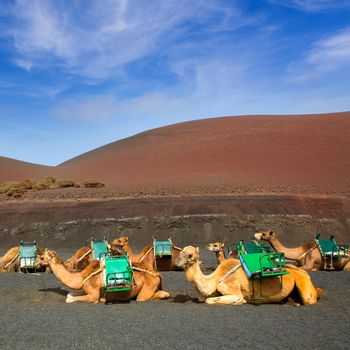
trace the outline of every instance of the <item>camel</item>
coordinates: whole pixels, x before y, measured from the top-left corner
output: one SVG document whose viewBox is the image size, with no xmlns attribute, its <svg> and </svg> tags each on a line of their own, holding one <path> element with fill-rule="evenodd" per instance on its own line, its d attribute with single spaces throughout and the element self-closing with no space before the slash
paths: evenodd
<svg viewBox="0 0 350 350">
<path fill-rule="evenodd" d="M 309 241 L 304 243 L 300 246 L 295 248 L 288 248 L 282 245 L 276 234 L 272 231 L 263 231 L 255 234 L 255 239 L 260 240 L 264 240 L 270 243 L 273 249 L 274 249 L 278 252 L 284 253 L 286 258 L 291 260 L 295 260 L 298 266 L 304 270 L 308 271 L 313 270 L 325 270 L 325 261 L 324 261 L 316 243 L 313 241 Z M 339 270 L 350 271 L 350 258 L 341 258 L 333 260 L 333 266 L 334 270 Z"/>
<path fill-rule="evenodd" d="M 40 256 L 41 263 L 50 267 L 57 278 L 67 287 L 77 290 L 82 290 L 86 295 L 74 296 L 69 293 L 66 298 L 66 303 L 71 303 L 79 301 L 90 303 L 98 303 L 106 300 L 101 296 L 104 294 L 103 279 L 103 270 L 99 261 L 95 260 L 90 263 L 82 272 L 70 272 L 65 267 L 55 251 L 51 250 L 45 250 Z M 137 301 L 144 301 L 156 299 L 164 299 L 169 297 L 170 294 L 160 289 L 161 285 L 161 277 L 159 273 L 146 270 L 141 263 L 133 273 L 133 281 L 131 291 L 117 292 L 113 294 L 113 301 L 126 301 L 136 298 Z"/>
<path fill-rule="evenodd" d="M 237 252 L 235 248 L 235 250 L 230 252 L 227 258 L 225 256 L 224 252 L 224 248 L 225 244 L 222 242 L 211 242 L 206 245 L 206 249 L 210 251 L 215 252 L 218 264 L 219 264 L 227 259 L 236 258 L 237 256 Z"/>
<path fill-rule="evenodd" d="M 3 257 L 0 257 L 0 272 L 19 272 L 20 258 L 19 259 L 20 251 L 20 246 L 10 248 Z M 39 259 L 37 257 L 36 264 L 36 272 L 50 272 L 50 269 L 47 269 L 43 267 L 40 263 Z M 43 250 L 39 248 L 38 248 L 38 254 Z"/>
<path fill-rule="evenodd" d="M 120 236 L 112 241 L 111 246 L 112 252 L 115 247 L 120 248 L 127 252 L 132 264 L 143 262 L 149 269 L 153 269 L 156 265 L 157 270 L 162 271 L 166 271 L 179 270 L 179 269 L 174 262 L 178 255 L 181 249 L 173 245 L 173 255 L 171 259 L 165 257 L 160 259 L 155 259 L 153 245 L 149 245 L 145 247 L 138 253 L 134 253 L 132 249 L 129 244 L 129 240 L 127 236 Z"/>
<path fill-rule="evenodd" d="M 63 263 L 67 270 L 72 271 L 70 272 L 77 271 L 81 271 L 83 270 L 94 260 L 92 255 L 91 248 L 89 247 L 84 247 L 80 248 L 74 253 L 72 257 L 64 261 Z"/>
<path fill-rule="evenodd" d="M 0 257 L 0 272 L 15 272 L 18 270 L 19 264 L 19 247 L 17 246 L 18 247 L 13 247 L 11 248 L 6 252 L 4 256 Z"/>
<path fill-rule="evenodd" d="M 214 272 L 209 275 L 204 275 L 201 270 L 199 256 L 199 248 L 188 246 L 182 250 L 177 259 L 176 263 L 185 270 L 185 278 L 192 283 L 192 284 L 207 304 L 231 304 L 238 305 L 248 303 L 255 304 L 278 303 L 287 299 L 291 296 L 293 292 L 297 291 L 302 304 L 315 304 L 322 293 L 321 289 L 316 289 L 313 284 L 310 277 L 306 271 L 292 265 L 287 264 L 287 270 L 289 274 L 261 279 L 261 293 L 264 298 L 258 299 L 254 299 L 254 292 L 260 296 L 260 281 L 248 279 L 238 259 L 228 259 L 224 261 L 218 266 Z M 219 296 L 215 295 L 222 294 Z"/>
<path fill-rule="evenodd" d="M 206 245 L 206 249 L 215 253 L 218 263 L 219 264 L 224 261 L 226 260 L 226 258 L 224 252 L 224 248 L 225 244 L 222 242 L 211 242 Z"/>
</svg>

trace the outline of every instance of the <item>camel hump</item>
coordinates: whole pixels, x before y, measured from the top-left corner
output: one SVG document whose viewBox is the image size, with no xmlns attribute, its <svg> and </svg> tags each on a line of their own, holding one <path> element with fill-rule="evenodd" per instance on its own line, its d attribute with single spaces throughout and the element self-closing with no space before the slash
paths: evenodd
<svg viewBox="0 0 350 350">
<path fill-rule="evenodd" d="M 92 273 L 100 268 L 100 262 L 96 260 L 93 260 L 81 273 L 81 274 L 83 278 L 84 279 L 90 275 Z"/>
<path fill-rule="evenodd" d="M 18 253 L 19 255 L 19 252 L 20 248 L 18 247 L 14 247 L 10 248 L 7 252 L 4 257 L 6 258 L 4 259 L 13 259 Z"/>
</svg>

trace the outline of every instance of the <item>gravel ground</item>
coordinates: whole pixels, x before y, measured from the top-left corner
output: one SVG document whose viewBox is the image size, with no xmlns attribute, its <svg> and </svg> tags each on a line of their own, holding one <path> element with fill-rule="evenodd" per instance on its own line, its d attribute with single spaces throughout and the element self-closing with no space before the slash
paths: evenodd
<svg viewBox="0 0 350 350">
<path fill-rule="evenodd" d="M 171 292 L 173 299 L 166 301 L 155 301 L 143 303 L 132 301 L 130 303 L 107 305 L 102 304 L 92 305 L 80 303 L 66 305 L 64 301 L 68 290 L 51 274 L 32 275 L 9 273 L 0 274 L 0 308 L 1 312 L 0 325 L 2 331 L 0 337 L 0 349 L 90 349 L 141 348 L 166 349 L 170 348 L 199 349 L 207 348 L 260 349 L 348 349 L 350 340 L 349 329 L 349 311 L 350 273 L 340 272 L 322 272 L 312 273 L 312 277 L 316 285 L 325 288 L 325 295 L 319 303 L 313 306 L 296 307 L 291 304 L 275 305 L 211 306 L 198 302 L 196 295 L 190 284 L 184 282 L 183 272 L 164 272 L 163 290 Z M 215 262 L 211 254 L 202 250 L 202 257 L 205 266 Z M 66 251 L 58 251 L 64 257 L 70 254 Z"/>
</svg>

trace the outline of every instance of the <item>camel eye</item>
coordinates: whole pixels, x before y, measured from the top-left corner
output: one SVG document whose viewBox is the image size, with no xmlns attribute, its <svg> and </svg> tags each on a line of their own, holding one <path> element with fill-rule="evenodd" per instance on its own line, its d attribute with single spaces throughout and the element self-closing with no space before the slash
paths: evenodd
<svg viewBox="0 0 350 350">
<path fill-rule="evenodd" d="M 192 254 L 189 254 L 188 257 L 189 258 L 191 259 L 193 256 Z"/>
</svg>

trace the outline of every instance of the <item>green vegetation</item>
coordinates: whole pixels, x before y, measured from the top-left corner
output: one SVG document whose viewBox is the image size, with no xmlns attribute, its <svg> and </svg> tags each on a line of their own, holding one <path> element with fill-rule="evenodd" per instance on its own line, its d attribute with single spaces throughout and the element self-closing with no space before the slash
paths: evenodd
<svg viewBox="0 0 350 350">
<path fill-rule="evenodd" d="M 97 180 L 91 179 L 87 179 L 82 182 L 83 187 L 90 188 L 100 188 L 105 186 L 105 184 Z"/>
<path fill-rule="evenodd" d="M 58 180 L 52 176 L 47 176 L 39 180 L 27 179 L 20 181 L 8 181 L 0 184 L 0 194 L 5 194 L 9 197 L 17 198 L 21 198 L 24 193 L 31 190 L 38 191 L 51 189 L 70 188 L 76 188 L 80 187 L 89 188 L 100 188 L 106 185 L 100 181 L 92 179 L 88 179 L 81 182 L 81 184 L 73 180 L 69 179 L 64 179 Z"/>
</svg>

